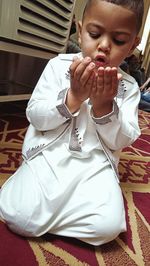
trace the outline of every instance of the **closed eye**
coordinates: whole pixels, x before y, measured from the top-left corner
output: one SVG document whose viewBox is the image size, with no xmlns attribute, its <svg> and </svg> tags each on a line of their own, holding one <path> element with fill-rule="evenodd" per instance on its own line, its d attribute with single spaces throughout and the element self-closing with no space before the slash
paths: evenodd
<svg viewBox="0 0 150 266">
<path fill-rule="evenodd" d="M 100 37 L 100 34 L 98 33 L 93 32 L 89 32 L 90 37 L 94 38 L 95 39 Z"/>
<path fill-rule="evenodd" d="M 115 39 L 113 39 L 114 43 L 119 46 L 123 45 L 127 42 L 121 40 Z"/>
</svg>

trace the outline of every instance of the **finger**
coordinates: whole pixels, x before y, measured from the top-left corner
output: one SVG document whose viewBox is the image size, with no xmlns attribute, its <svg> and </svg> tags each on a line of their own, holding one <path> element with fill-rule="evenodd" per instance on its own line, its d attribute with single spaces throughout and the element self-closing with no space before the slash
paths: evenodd
<svg viewBox="0 0 150 266">
<path fill-rule="evenodd" d="M 72 64 L 70 65 L 69 72 L 72 79 L 74 75 L 74 73 L 76 69 L 79 65 L 81 63 L 81 59 L 76 56 L 73 58 Z"/>
<path fill-rule="evenodd" d="M 104 71 L 104 89 L 107 90 L 111 90 L 112 88 L 112 72 L 111 74 L 112 70 L 111 67 L 106 67 Z"/>
<path fill-rule="evenodd" d="M 74 76 L 77 80 L 81 80 L 80 79 L 83 74 L 83 73 L 88 65 L 91 63 L 91 58 L 89 57 L 85 57 L 76 68 L 74 72 Z"/>
<path fill-rule="evenodd" d="M 119 75 L 118 71 L 117 73 L 117 68 L 113 67 L 111 71 L 112 79 L 112 92 L 114 96 L 118 93 L 117 92 L 119 80 L 122 76 L 121 74 Z"/>
<path fill-rule="evenodd" d="M 122 74 L 120 73 L 118 73 L 118 71 L 116 67 L 112 67 L 112 74 L 113 76 L 116 75 L 118 80 L 118 81 L 122 79 Z"/>
<path fill-rule="evenodd" d="M 86 83 L 86 87 L 89 92 L 91 93 L 91 89 L 94 88 L 92 87 L 96 85 L 94 85 L 95 83 L 95 74 L 93 70 L 92 72 L 88 79 Z"/>
<path fill-rule="evenodd" d="M 101 67 L 98 69 L 96 86 L 97 87 L 93 88 L 93 93 L 96 93 L 98 90 L 98 92 L 102 92 L 104 88 L 104 69 L 105 68 Z"/>
<path fill-rule="evenodd" d="M 117 75 L 118 80 L 121 80 L 123 76 L 121 75 L 123 74 L 119 73 Z"/>
<path fill-rule="evenodd" d="M 92 76 L 93 78 L 93 75 L 95 75 L 94 71 L 93 71 L 95 67 L 95 65 L 92 61 L 85 69 L 83 72 L 82 77 L 81 75 L 80 81 L 82 84 L 82 86 L 85 86 L 88 81 Z"/>
<path fill-rule="evenodd" d="M 118 68 L 114 67 L 111 69 L 112 81 L 112 88 L 116 88 L 116 86 L 118 83 L 118 76 L 117 69 Z"/>
<path fill-rule="evenodd" d="M 78 59 L 80 58 L 78 56 L 74 56 L 73 58 L 73 62 L 74 62 Z"/>
</svg>

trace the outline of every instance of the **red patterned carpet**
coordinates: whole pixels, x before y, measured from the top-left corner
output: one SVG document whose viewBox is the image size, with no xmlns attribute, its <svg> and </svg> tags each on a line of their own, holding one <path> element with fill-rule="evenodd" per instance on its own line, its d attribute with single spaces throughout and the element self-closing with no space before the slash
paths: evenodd
<svg viewBox="0 0 150 266">
<path fill-rule="evenodd" d="M 96 248 L 73 239 L 58 237 L 47 234 L 42 237 L 35 239 L 27 239 L 16 235 L 9 231 L 4 223 L 0 220 L 0 266 L 63 266 L 89 266 L 132 266 L 136 265 L 141 266 L 150 266 L 150 129 L 150 113 L 139 111 L 139 120 L 142 133 L 138 140 L 131 146 L 123 150 L 119 167 L 121 179 L 121 186 L 123 191 L 126 210 L 126 215 L 128 227 L 127 232 L 120 235 L 117 239 L 112 242 Z M 1 104 L 0 121 L 0 187 L 4 182 L 18 167 L 21 161 L 21 147 L 28 123 L 25 117 L 25 103 L 12 103 L 6 104 Z"/>
</svg>

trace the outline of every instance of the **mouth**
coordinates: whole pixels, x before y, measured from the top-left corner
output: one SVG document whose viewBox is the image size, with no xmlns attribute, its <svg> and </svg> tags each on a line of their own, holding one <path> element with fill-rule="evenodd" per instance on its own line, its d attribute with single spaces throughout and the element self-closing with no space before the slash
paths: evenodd
<svg viewBox="0 0 150 266">
<path fill-rule="evenodd" d="M 94 59 L 94 62 L 97 68 L 102 67 L 106 67 L 107 64 L 107 60 L 105 56 L 103 55 L 99 55 L 95 57 L 97 58 Z"/>
</svg>

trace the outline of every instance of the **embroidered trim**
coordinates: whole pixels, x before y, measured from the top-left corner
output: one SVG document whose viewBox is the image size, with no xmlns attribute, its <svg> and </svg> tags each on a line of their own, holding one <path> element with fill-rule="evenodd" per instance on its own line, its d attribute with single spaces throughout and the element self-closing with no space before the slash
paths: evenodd
<svg viewBox="0 0 150 266">
<path fill-rule="evenodd" d="M 65 105 L 66 104 L 61 104 L 55 107 L 57 108 L 57 109 L 61 115 L 68 119 L 72 118 L 72 115 L 70 113 L 67 109 Z"/>
<path fill-rule="evenodd" d="M 68 125 L 68 121 L 67 120 L 67 125 L 59 135 L 57 135 L 57 137 L 53 140 L 47 144 L 42 144 L 28 149 L 24 155 L 23 153 L 23 157 L 28 160 L 29 159 L 31 160 L 32 158 L 41 152 L 45 149 L 49 147 L 49 146 L 53 144 L 64 135 L 67 130 L 68 130 L 70 123 Z"/>
<path fill-rule="evenodd" d="M 72 151 L 76 151 L 80 152 L 82 151 L 81 147 L 80 143 L 81 145 L 81 142 L 78 131 L 78 128 L 76 128 L 76 118 L 74 118 L 73 121 L 73 125 L 72 129 L 71 136 L 69 144 L 69 149 Z"/>
<path fill-rule="evenodd" d="M 63 100 L 65 97 L 65 93 L 66 95 L 67 88 L 59 92 L 57 100 Z"/>
<path fill-rule="evenodd" d="M 29 158 L 41 150 L 45 145 L 46 144 L 43 144 L 33 147 L 26 152 L 27 158 Z"/>
<path fill-rule="evenodd" d="M 120 98 L 124 98 L 124 94 L 126 91 L 126 86 L 123 80 L 122 79 L 119 83 L 117 96 L 115 97 Z"/>
<path fill-rule="evenodd" d="M 68 109 L 67 108 L 64 102 L 63 103 L 66 93 L 67 89 L 65 89 L 59 92 L 57 100 L 63 102 L 55 107 L 57 108 L 57 109 L 61 115 L 68 119 L 68 118 L 72 118 L 72 116 Z"/>
<path fill-rule="evenodd" d="M 112 168 L 117 178 L 117 179 L 119 183 L 119 175 L 118 168 L 116 166 L 114 159 L 112 158 L 110 150 L 109 150 L 103 141 L 98 131 L 97 130 L 97 134 L 100 142 L 102 146 L 104 152 L 108 160 L 109 161 Z"/>
<path fill-rule="evenodd" d="M 66 74 L 65 72 L 66 79 L 69 79 L 70 81 L 70 70 L 68 69 Z"/>
<path fill-rule="evenodd" d="M 113 111 L 109 114 L 101 118 L 96 118 L 92 117 L 93 119 L 96 123 L 97 124 L 103 125 L 107 123 L 112 122 L 112 120 L 110 118 L 113 116 L 111 115 L 116 115 L 116 117 L 118 117 L 119 109 L 117 104 L 114 100 L 113 102 Z"/>
</svg>

